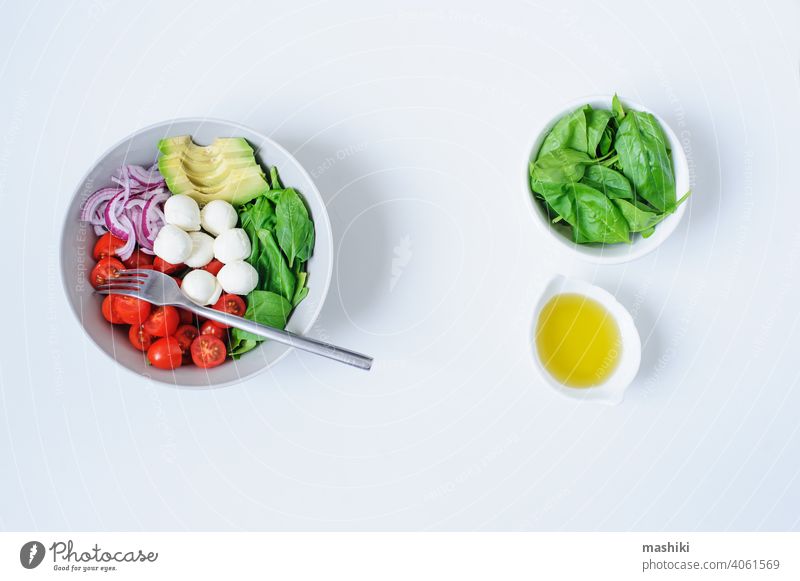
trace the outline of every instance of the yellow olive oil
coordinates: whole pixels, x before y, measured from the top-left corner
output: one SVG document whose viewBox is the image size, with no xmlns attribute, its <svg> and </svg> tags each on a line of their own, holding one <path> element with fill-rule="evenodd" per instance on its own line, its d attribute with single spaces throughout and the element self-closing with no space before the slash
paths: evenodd
<svg viewBox="0 0 800 581">
<path fill-rule="evenodd" d="M 554 296 L 544 306 L 539 316 L 536 329 L 536 345 L 539 357 L 545 369 L 559 382 L 569 387 L 582 388 L 597 386 L 605 381 L 614 371 L 618 364 L 622 348 L 619 329 L 612 315 L 598 301 L 579 294 L 564 293 Z"/>
</svg>

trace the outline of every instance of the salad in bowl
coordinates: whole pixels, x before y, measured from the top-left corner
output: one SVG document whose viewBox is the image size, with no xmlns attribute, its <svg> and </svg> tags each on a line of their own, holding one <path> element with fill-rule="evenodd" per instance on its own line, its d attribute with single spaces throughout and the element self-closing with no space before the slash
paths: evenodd
<svg viewBox="0 0 800 581">
<path fill-rule="evenodd" d="M 83 181 L 71 205 L 62 240 L 62 268 L 68 298 L 90 336 L 104 350 L 130 370 L 170 383 L 199 386 L 228 383 L 260 371 L 284 355 L 288 348 L 244 331 L 201 318 L 175 306 L 156 306 L 133 296 L 111 294 L 101 298 L 91 291 L 106 286 L 127 269 L 154 270 L 172 276 L 190 301 L 263 324 L 304 334 L 314 322 L 328 288 L 331 270 L 330 228 L 324 206 L 308 175 L 284 149 L 249 129 L 222 121 L 186 120 L 150 127 L 128 138 L 106 153 Z M 282 182 L 282 175 L 290 175 L 293 182 Z"/>
</svg>

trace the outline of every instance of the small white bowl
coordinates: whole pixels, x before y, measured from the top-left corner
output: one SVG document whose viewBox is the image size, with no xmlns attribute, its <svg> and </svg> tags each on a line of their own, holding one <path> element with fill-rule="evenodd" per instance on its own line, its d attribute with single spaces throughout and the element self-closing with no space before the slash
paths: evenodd
<svg viewBox="0 0 800 581">
<path fill-rule="evenodd" d="M 648 239 L 634 233 L 632 244 L 577 244 L 570 237 L 567 229 L 552 224 L 542 204 L 534 198 L 530 185 L 529 162 L 535 159 L 546 136 L 559 119 L 581 106 L 588 104 L 595 108 L 610 109 L 613 96 L 587 96 L 571 102 L 553 116 L 538 132 L 525 160 L 523 180 L 525 194 L 529 201 L 534 217 L 534 221 L 541 232 L 559 247 L 572 251 L 585 260 L 601 264 L 619 264 L 639 258 L 653 251 L 668 238 L 677 227 L 684 214 L 691 197 L 682 203 L 675 212 L 656 226 L 654 233 Z M 678 138 L 662 117 L 640 104 L 620 97 L 624 107 L 653 114 L 661 126 L 670 145 L 678 199 L 689 191 L 690 181 L 688 162 L 683 148 Z"/>
<path fill-rule="evenodd" d="M 555 277 L 548 283 L 536 304 L 530 337 L 533 356 L 537 370 L 547 384 L 557 392 L 567 397 L 587 401 L 591 401 L 614 405 L 622 402 L 625 391 L 634 379 L 639 369 L 641 358 L 641 341 L 632 317 L 625 307 L 609 292 L 599 287 L 580 280 L 567 278 L 559 275 Z M 545 368 L 539 356 L 536 341 L 537 324 L 542 310 L 551 298 L 562 294 L 578 294 L 593 299 L 599 303 L 611 314 L 619 329 L 622 344 L 620 360 L 614 372 L 601 384 L 593 387 L 577 388 L 567 386 L 556 380 Z"/>
<path fill-rule="evenodd" d="M 95 295 L 87 276 L 94 264 L 92 250 L 97 237 L 89 225 L 79 221 L 80 209 L 84 201 L 92 192 L 111 183 L 112 172 L 124 164 L 152 165 L 158 157 L 157 141 L 168 136 L 191 135 L 198 144 L 206 145 L 217 137 L 243 137 L 253 146 L 258 160 L 267 167 L 276 166 L 284 185 L 298 189 L 305 201 L 315 226 L 315 244 L 312 256 L 307 265 L 309 294 L 292 313 L 286 329 L 301 334 L 308 332 L 318 317 L 329 288 L 333 267 L 333 246 L 330 222 L 324 201 L 309 175 L 288 151 L 264 135 L 244 126 L 227 121 L 204 118 L 189 118 L 163 122 L 144 128 L 116 143 L 98 159 L 79 183 L 66 214 L 61 237 L 61 262 L 62 280 L 67 300 L 87 335 L 101 350 L 123 367 L 135 374 L 173 385 L 198 388 L 217 387 L 237 382 L 263 371 L 283 358 L 291 348 L 270 340 L 262 343 L 258 347 L 235 361 L 227 361 L 218 367 L 207 370 L 188 364 L 173 370 L 161 370 L 147 364 L 145 355 L 129 345 L 127 326 L 109 324 L 101 314 L 102 297 Z"/>
</svg>

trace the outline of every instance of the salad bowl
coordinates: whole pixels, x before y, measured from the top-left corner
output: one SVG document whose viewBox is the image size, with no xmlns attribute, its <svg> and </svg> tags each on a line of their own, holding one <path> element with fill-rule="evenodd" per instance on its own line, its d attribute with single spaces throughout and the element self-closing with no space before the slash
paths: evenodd
<svg viewBox="0 0 800 581">
<path fill-rule="evenodd" d="M 308 265 L 308 295 L 293 311 L 286 327 L 288 331 L 301 335 L 306 334 L 316 321 L 329 289 L 333 268 L 333 247 L 330 223 L 324 201 L 309 175 L 288 151 L 261 133 L 233 122 L 204 118 L 187 118 L 162 122 L 142 129 L 116 143 L 99 158 L 79 182 L 67 210 L 62 230 L 60 255 L 62 280 L 67 301 L 87 336 L 101 351 L 138 376 L 173 385 L 194 388 L 218 387 L 238 382 L 264 371 L 285 357 L 291 348 L 273 341 L 266 341 L 240 358 L 210 369 L 184 365 L 175 369 L 160 369 L 148 364 L 146 355 L 130 346 L 126 331 L 108 323 L 101 312 L 102 297 L 95 294 L 88 275 L 94 263 L 92 251 L 96 236 L 91 224 L 80 220 L 81 210 L 86 200 L 98 189 L 111 184 L 111 177 L 116 169 L 127 164 L 151 167 L 158 158 L 158 144 L 161 139 L 189 134 L 198 145 L 210 144 L 217 137 L 242 137 L 253 147 L 257 161 L 263 166 L 276 167 L 284 183 L 300 192 L 305 202 L 315 230 L 315 244 Z"/>
</svg>

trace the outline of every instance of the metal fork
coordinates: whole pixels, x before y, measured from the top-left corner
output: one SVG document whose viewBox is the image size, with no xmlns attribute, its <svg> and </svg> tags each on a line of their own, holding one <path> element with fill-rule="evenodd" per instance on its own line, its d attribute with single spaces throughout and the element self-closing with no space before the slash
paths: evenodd
<svg viewBox="0 0 800 581">
<path fill-rule="evenodd" d="M 365 355 L 338 347 L 324 342 L 300 336 L 287 331 L 260 324 L 244 318 L 196 304 L 187 298 L 181 291 L 174 279 L 170 276 L 154 270 L 133 269 L 120 271 L 118 277 L 109 280 L 109 284 L 100 286 L 96 291 L 100 295 L 117 294 L 135 297 L 159 306 L 174 306 L 186 309 L 205 318 L 225 324 L 286 345 L 366 370 L 370 370 L 373 359 Z"/>
</svg>

